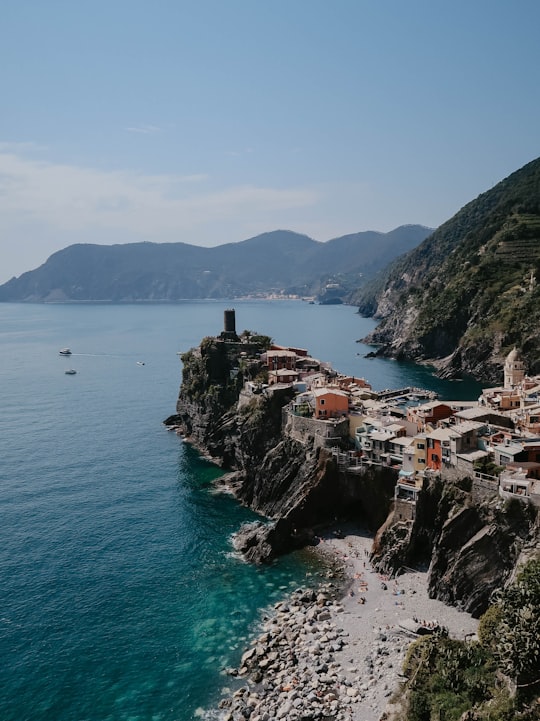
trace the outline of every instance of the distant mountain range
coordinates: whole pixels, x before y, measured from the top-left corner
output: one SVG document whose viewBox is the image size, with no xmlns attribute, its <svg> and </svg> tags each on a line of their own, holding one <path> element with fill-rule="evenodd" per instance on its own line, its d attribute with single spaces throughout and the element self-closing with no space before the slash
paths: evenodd
<svg viewBox="0 0 540 721">
<path fill-rule="evenodd" d="M 378 353 L 397 358 L 434 362 L 442 376 L 453 377 L 464 373 L 489 381 L 501 381 L 503 359 L 515 345 L 522 351 L 530 373 L 540 373 L 540 158 L 529 163 L 468 204 L 416 248 L 392 264 L 375 279 L 350 296 L 349 301 L 357 304 L 363 314 L 383 319 L 367 341 L 380 345 Z"/>
<path fill-rule="evenodd" d="M 205 248 L 183 243 L 157 243 L 147 242 L 115 245 L 75 244 L 55 253 L 41 266 L 7 282 L 0 287 L 0 301 L 27 302 L 109 301 L 118 302 L 141 301 L 173 301 L 183 299 L 226 298 L 281 293 L 305 296 L 317 295 L 322 302 L 339 302 L 392 260 L 422 242 L 433 230 L 419 225 L 405 225 L 387 233 L 371 231 L 361 232 L 321 242 L 291 231 L 276 230 L 240 242 Z"/>
</svg>

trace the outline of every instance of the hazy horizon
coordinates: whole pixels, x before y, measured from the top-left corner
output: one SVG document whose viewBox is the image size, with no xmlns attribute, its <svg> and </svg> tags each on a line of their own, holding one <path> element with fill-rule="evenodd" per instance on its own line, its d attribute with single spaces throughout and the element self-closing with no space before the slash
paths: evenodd
<svg viewBox="0 0 540 721">
<path fill-rule="evenodd" d="M 437 228 L 463 206 L 537 156 L 540 99 L 534 91 L 540 56 L 536 35 L 540 6 L 532 1 L 456 3 L 442 7 L 423 0 L 374 4 L 363 0 L 257 3 L 241 0 L 179 0 L 95 2 L 90 5 L 60 1 L 19 3 L 7 0 L 2 19 L 3 112 L 0 121 L 0 228 L 2 235 L 0 283 L 42 264 L 52 253 L 74 243 L 183 242 L 206 247 L 240 241 L 281 227 L 321 240 L 372 229 L 383 233 L 409 223 Z"/>
</svg>

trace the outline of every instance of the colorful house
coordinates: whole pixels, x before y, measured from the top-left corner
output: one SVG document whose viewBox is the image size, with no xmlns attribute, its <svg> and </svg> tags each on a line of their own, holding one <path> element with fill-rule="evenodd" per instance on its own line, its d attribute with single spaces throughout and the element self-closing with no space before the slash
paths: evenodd
<svg viewBox="0 0 540 721">
<path fill-rule="evenodd" d="M 363 378 L 352 376 L 339 375 L 333 379 L 332 384 L 337 386 L 342 390 L 349 391 L 355 389 L 364 389 L 371 390 L 372 386 Z"/>
<path fill-rule="evenodd" d="M 427 450 L 426 465 L 429 470 L 439 471 L 444 465 L 450 465 L 451 461 L 451 441 L 456 438 L 457 434 L 452 430 L 448 428 L 439 428 L 426 434 L 427 444 Z"/>
<path fill-rule="evenodd" d="M 412 448 L 414 454 L 413 461 L 413 470 L 417 473 L 421 473 L 427 468 L 427 440 L 425 434 L 414 436 L 411 448 Z"/>
<path fill-rule="evenodd" d="M 321 419 L 338 418 L 348 415 L 349 405 L 349 399 L 347 394 L 338 390 L 334 390 L 327 388 L 318 388 L 313 390 L 313 394 L 315 401 L 315 418 Z"/>
<path fill-rule="evenodd" d="M 295 370 L 296 366 L 296 359 L 297 357 L 295 352 L 288 350 L 268 350 L 266 353 L 266 363 L 269 370 L 275 370 L 273 371 L 284 369 L 291 370 Z"/>
<path fill-rule="evenodd" d="M 458 462 L 458 455 L 466 459 L 469 454 L 478 451 L 478 440 L 480 432 L 485 429 L 485 423 L 470 421 L 466 421 L 450 427 L 440 427 L 426 434 L 427 442 L 427 467 L 433 470 L 439 470 L 444 466 L 456 466 Z"/>
<path fill-rule="evenodd" d="M 284 368 L 276 370 L 270 370 L 268 374 L 268 382 L 270 386 L 277 383 L 283 383 L 287 384 L 294 383 L 298 380 L 299 375 L 297 371 Z"/>
<path fill-rule="evenodd" d="M 433 401 L 418 406 L 407 408 L 407 420 L 416 424 L 417 432 L 420 433 L 426 430 L 426 426 L 435 427 L 440 421 L 453 415 L 454 411 L 451 406 L 437 401 Z"/>
<path fill-rule="evenodd" d="M 530 433 L 540 434 L 540 404 L 536 404 L 525 408 L 518 413 L 516 417 L 516 425 L 519 429 L 524 430 Z"/>
</svg>

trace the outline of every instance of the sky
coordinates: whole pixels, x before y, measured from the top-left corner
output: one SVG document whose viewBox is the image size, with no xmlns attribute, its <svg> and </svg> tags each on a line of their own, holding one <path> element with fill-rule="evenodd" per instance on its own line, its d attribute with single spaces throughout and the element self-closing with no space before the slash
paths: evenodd
<svg viewBox="0 0 540 721">
<path fill-rule="evenodd" d="M 364 230 L 388 231 L 409 222 L 437 228 L 465 204 L 539 155 L 540 125 L 540 2 L 531 0 L 179 0 L 2 0 L 0 35 L 0 283 L 42 264 L 52 253 L 74 243 L 179 242 L 208 246 L 239 241 L 273 229 L 291 229 L 320 241 Z"/>
</svg>

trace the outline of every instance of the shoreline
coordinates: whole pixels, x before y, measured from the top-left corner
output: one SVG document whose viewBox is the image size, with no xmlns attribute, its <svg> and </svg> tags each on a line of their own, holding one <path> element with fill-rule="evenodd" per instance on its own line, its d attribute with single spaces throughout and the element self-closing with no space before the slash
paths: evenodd
<svg viewBox="0 0 540 721">
<path fill-rule="evenodd" d="M 352 721 L 379 721 L 391 697 L 399 687 L 402 666 L 409 644 L 417 638 L 409 631 L 415 618 L 419 624 L 446 627 L 451 638 L 462 640 L 477 633 L 478 621 L 467 613 L 428 596 L 426 570 L 410 569 L 400 576 L 390 579 L 378 573 L 368 561 L 374 536 L 362 530 L 349 528 L 340 539 L 331 534 L 322 540 L 322 547 L 344 563 L 349 585 L 341 601 L 344 608 L 337 621 L 349 635 L 350 651 L 344 664 L 349 678 L 353 678 L 363 687 L 367 686 L 364 697 L 354 707 Z"/>
<path fill-rule="evenodd" d="M 224 721 L 242 718 L 258 721 L 273 719 L 318 719 L 330 715 L 337 721 L 379 721 L 394 693 L 398 690 L 402 665 L 408 647 L 415 637 L 408 629 L 407 621 L 415 619 L 428 625 L 436 623 L 448 629 L 450 637 L 462 640 L 476 633 L 479 621 L 466 613 L 427 596 L 427 571 L 411 569 L 395 579 L 387 579 L 372 568 L 369 558 L 373 536 L 362 529 L 344 526 L 344 530 L 326 533 L 313 550 L 337 571 L 317 589 L 300 589 L 276 604 L 264 618 L 257 636 L 245 651 L 238 668 L 227 670 L 243 684 L 219 703 L 218 717 Z"/>
</svg>

